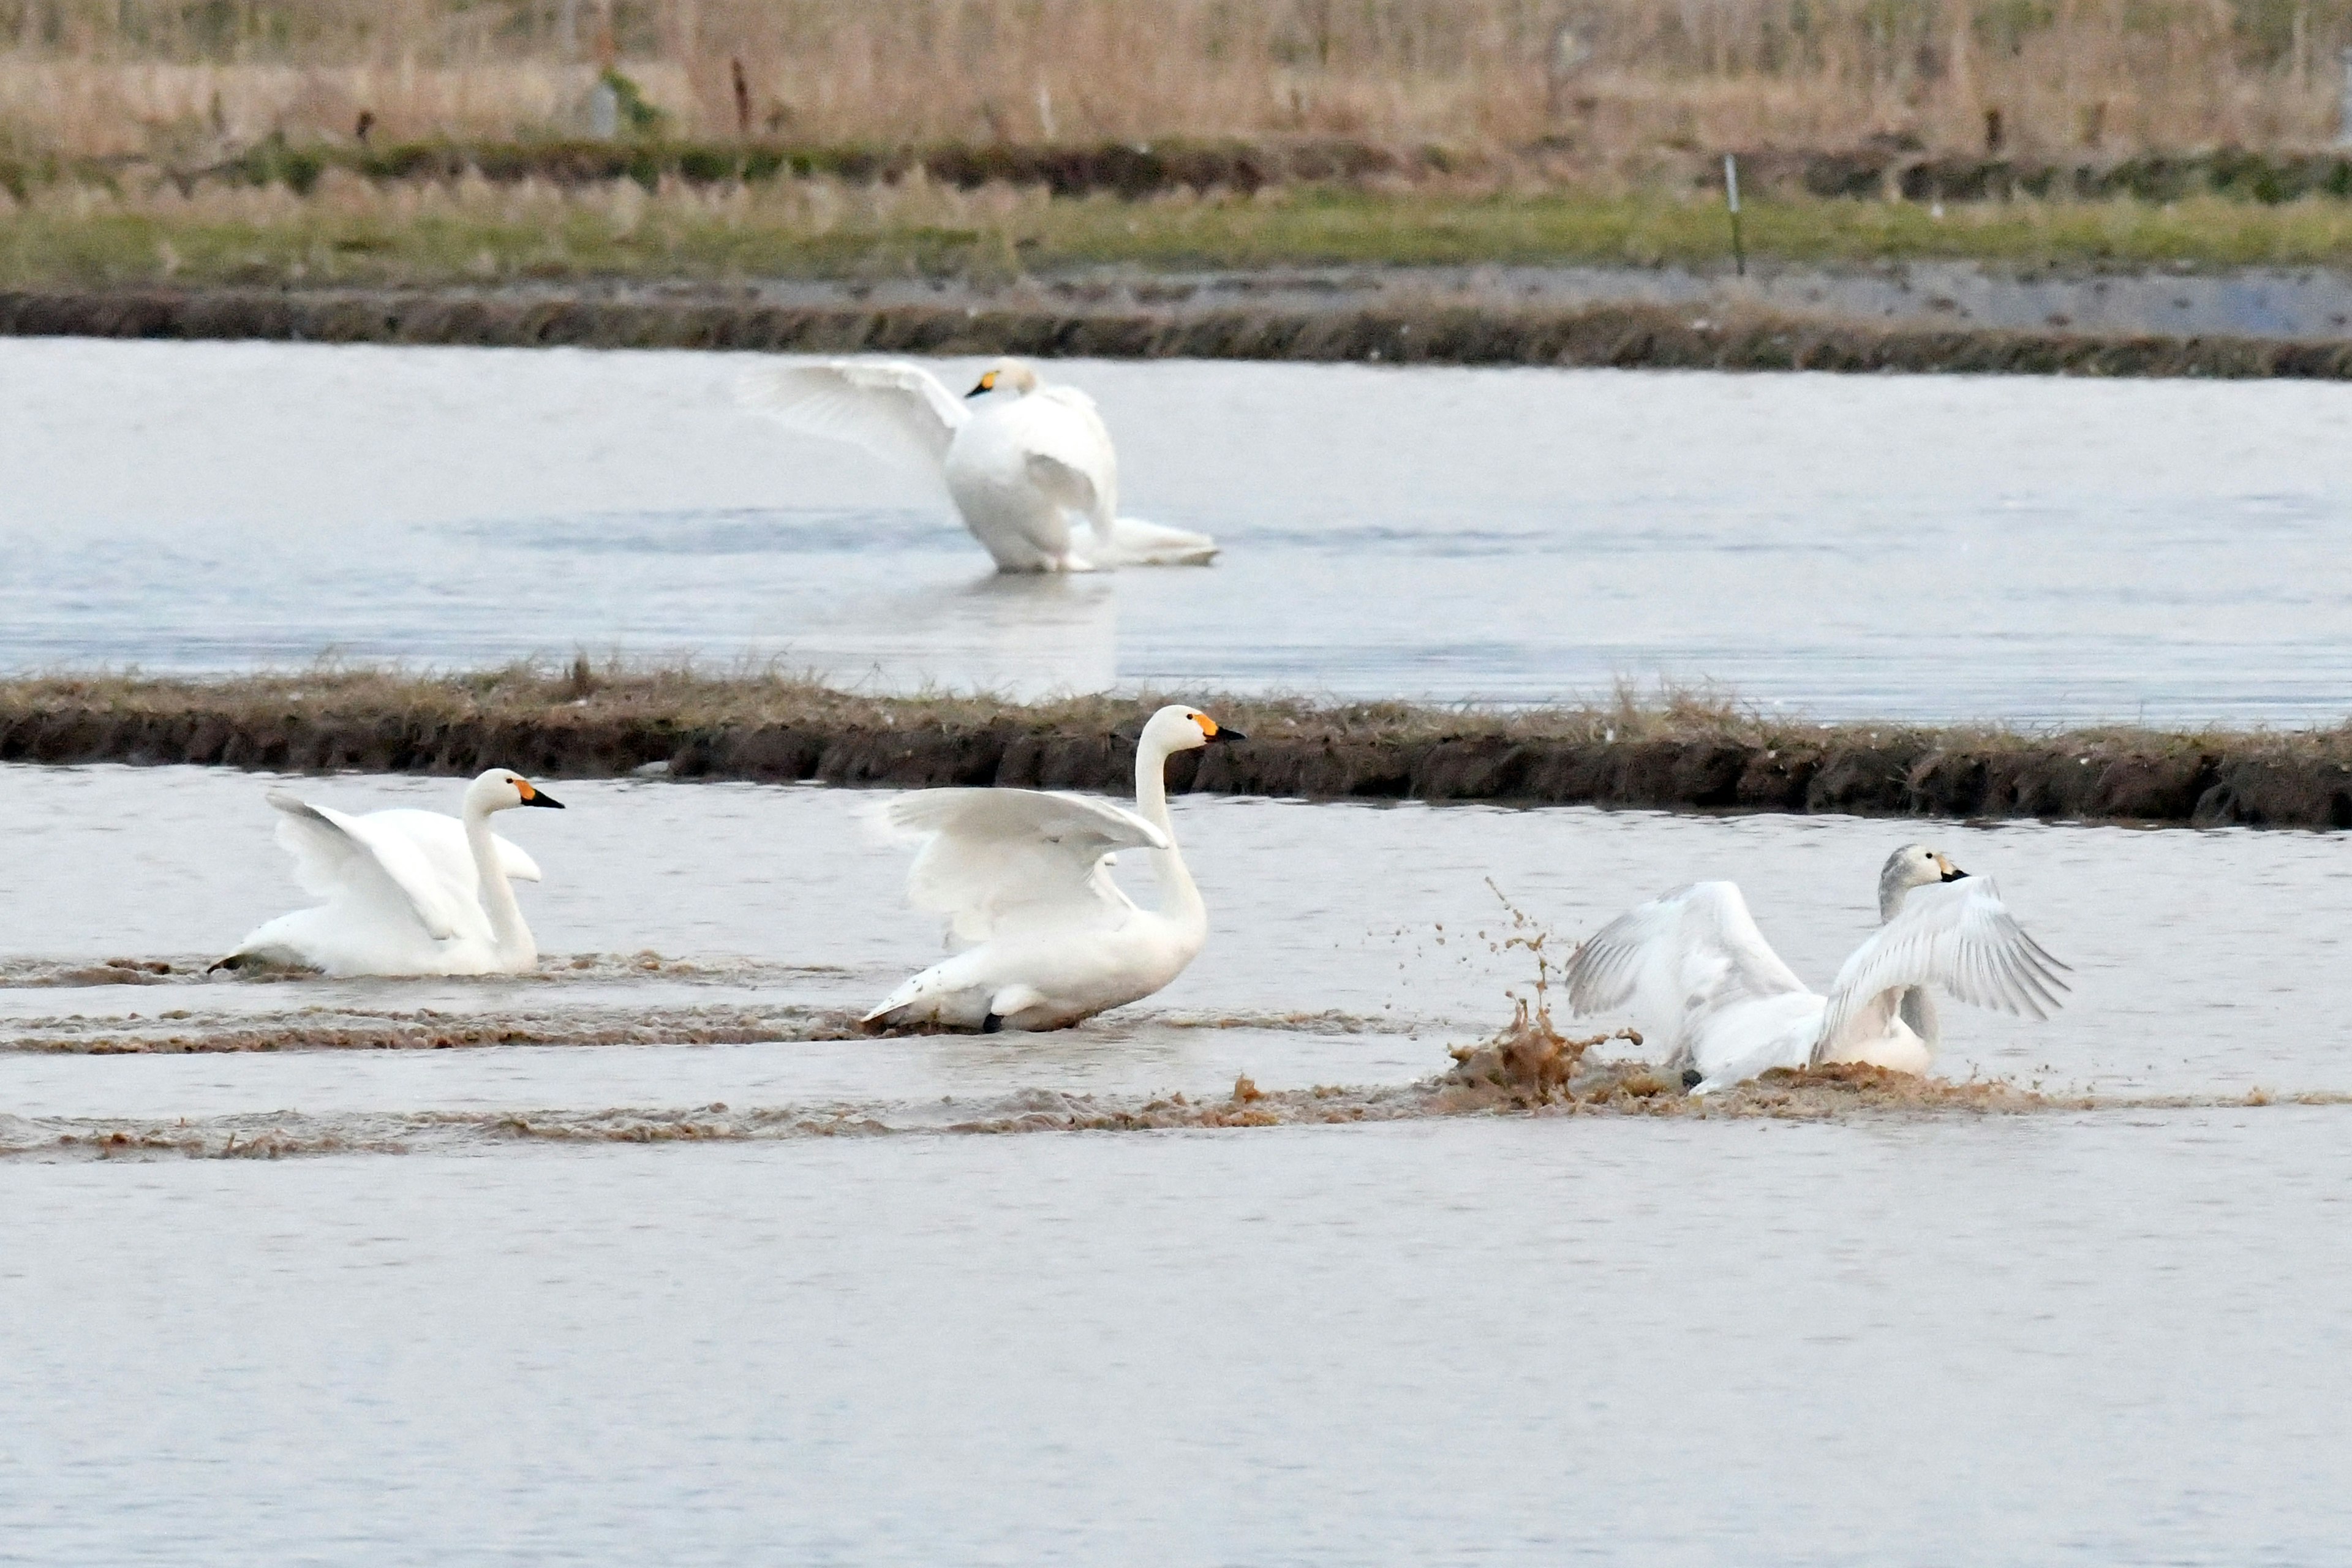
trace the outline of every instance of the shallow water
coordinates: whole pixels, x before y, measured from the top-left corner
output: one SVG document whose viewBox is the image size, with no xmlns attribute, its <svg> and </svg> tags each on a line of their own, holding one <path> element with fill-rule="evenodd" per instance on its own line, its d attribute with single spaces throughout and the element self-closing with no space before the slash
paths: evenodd
<svg viewBox="0 0 2352 1568">
<path fill-rule="evenodd" d="M 0 768 L 21 897 L 0 909 L 0 1559 L 70 1566 L 196 1561 L 1158 1563 L 1391 1562 L 2303 1563 L 2326 1559 L 2343 1531 L 2348 1109 L 2287 1106 L 1869 1117 L 1832 1123 L 1493 1117 L 1209 1133 L 871 1136 L 1097 1097 L 1412 1082 L 1498 1021 L 1528 976 L 1486 879 L 1568 942 L 1632 901 L 1701 873 L 1736 877 L 1797 970 L 1819 980 L 1868 928 L 1878 862 L 1918 824 L 1180 798 L 1174 813 L 1216 924 L 1210 949 L 1161 998 L 1054 1037 L 305 1050 L 306 1035 L 373 1017 L 695 1031 L 715 1019 L 836 1020 L 935 952 L 931 923 L 899 902 L 904 855 L 865 833 L 878 791 L 567 780 L 567 811 L 501 818 L 548 873 L 521 897 L 549 961 L 519 981 L 261 982 L 184 972 L 296 899 L 256 775 L 200 769 Z M 2002 889 L 2036 935 L 2076 966 L 2074 1005 L 2045 1026 L 1949 1006 L 1946 1068 L 2128 1094 L 2352 1089 L 2333 976 L 2347 894 L 2327 835 L 1937 825 L 1934 841 Z M 192 1125 L 412 1150 L 270 1161 L 111 1160 L 47 1143 L 58 1130 L 136 1123 L 174 1137 Z M 786 1140 L 645 1148 L 614 1107 L 800 1116 Z M 88 1034 L 277 1032 L 259 1054 L 89 1056 Z M 451 781 L 342 776 L 299 785 L 336 805 L 446 804 Z M 148 984 L 71 984 L 110 958 L 172 963 Z M 565 1110 L 605 1117 L 562 1147 Z"/>
<path fill-rule="evenodd" d="M 1053 371 L 1096 395 L 1121 444 L 1126 511 L 1214 532 L 1228 549 L 1216 567 L 1055 581 L 996 578 L 940 499 L 858 452 L 793 437 L 731 407 L 739 355 L 15 341 L 0 343 L 0 669 L 100 664 L 214 670 L 341 657 L 462 667 L 528 655 L 758 657 L 875 688 L 1192 689 L 1529 700 L 1601 693 L 1615 679 L 1722 682 L 1749 701 L 1830 717 L 2292 721 L 2342 718 L 2352 573 L 2336 543 L 2352 510 L 2352 388 L 2328 385 L 1070 363 Z"/>
<path fill-rule="evenodd" d="M 1240 1133 L 956 1140 L 172 1165 L 0 1166 L 13 1243 L 0 1257 L 0 1500 L 12 1558 L 51 1564 L 262 1561 L 1292 1563 L 1349 1562 L 2307 1563 L 2331 1560 L 2343 1536 L 2352 1342 L 2343 1310 L 2352 1152 L 2339 1113 L 2276 1110 L 1864 1126 L 1538 1121 Z"/>
<path fill-rule="evenodd" d="M 1945 1071 L 2116 1094 L 2352 1090 L 2352 1025 L 2334 1005 L 2336 935 L 2352 913 L 2339 840 L 2321 834 L 1894 823 L 1830 816 L 1705 817 L 1571 808 L 1381 807 L 1194 796 L 1175 802 L 1178 827 L 1213 915 L 1210 948 L 1160 995 L 1071 1033 L 1021 1044 L 953 1039 L 782 1041 L 671 1048 L 309 1052 L 221 1058 L 0 1054 L 0 1109 L 37 1115 L 221 1114 L 238 1111 L 906 1100 L 1048 1088 L 1100 1092 L 1222 1091 L 1244 1069 L 1266 1089 L 1412 1081 L 1445 1064 L 1441 1047 L 1491 1032 L 1534 975 L 1528 955 L 1496 945 L 1511 930 L 1497 889 L 1565 949 L 1630 904 L 1703 876 L 1740 882 L 1765 931 L 1800 973 L 1822 985 L 1874 921 L 1876 869 L 1891 848 L 1922 835 L 2000 887 L 2030 931 L 2074 969 L 2070 1006 L 2046 1024 L 1948 1006 Z M 698 1019 L 796 1024 L 864 1006 L 940 952 L 937 925 L 903 904 L 906 857 L 867 826 L 883 792 L 628 781 L 566 781 L 567 812 L 499 819 L 548 873 L 519 892 L 547 960 L 532 979 L 266 983 L 185 973 L 301 899 L 272 839 L 267 779 L 222 770 L 0 768 L 0 816 L 23 826 L 18 876 L 53 894 L 0 907 L 0 960 L 17 979 L 64 978 L 109 958 L 166 959 L 182 970 L 162 984 L 0 985 L 0 1041 L 71 1047 L 79 1037 L 276 1030 L 285 1042 L 357 1021 L 486 1016 L 593 1029 L 640 1024 L 658 1038 L 695 1039 Z M 310 798 L 351 807 L 450 802 L 451 781 L 347 776 L 300 783 Z M 671 962 L 643 972 L 627 956 L 647 949 Z"/>
</svg>

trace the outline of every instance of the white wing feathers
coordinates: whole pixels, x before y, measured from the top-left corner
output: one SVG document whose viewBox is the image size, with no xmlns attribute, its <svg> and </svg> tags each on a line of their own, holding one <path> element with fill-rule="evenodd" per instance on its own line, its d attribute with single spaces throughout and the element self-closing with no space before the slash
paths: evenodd
<svg viewBox="0 0 2352 1568">
<path fill-rule="evenodd" d="M 1906 987 L 1932 984 L 1971 1005 L 2042 1019 L 2061 1005 L 2063 965 L 2041 948 L 2007 910 L 1993 882 L 1980 877 L 1916 889 L 1897 914 L 1855 951 L 1842 967 L 1832 990 L 1813 1058 L 1817 1062 L 1850 1035 L 1883 1032 Z"/>
<path fill-rule="evenodd" d="M 929 372 L 903 361 L 868 362 L 838 359 L 747 371 L 737 385 L 740 405 L 767 414 L 801 433 L 854 443 L 888 460 L 907 462 L 940 475 L 956 430 L 971 417 L 970 410 Z"/>
<path fill-rule="evenodd" d="M 331 900 L 356 898 L 387 914 L 407 913 L 436 941 L 467 934 L 489 939 L 489 927 L 478 901 L 479 879 L 460 820 L 436 812 L 400 808 L 356 816 L 305 802 L 285 791 L 270 791 L 266 799 L 280 813 L 276 837 L 295 860 L 297 883 L 312 895 Z M 491 839 L 502 869 L 512 879 L 541 881 L 541 869 L 524 849 L 495 834 Z"/>
<path fill-rule="evenodd" d="M 355 897 L 386 910 L 404 908 L 436 941 L 487 929 L 486 918 L 470 898 L 462 898 L 437 871 L 431 856 L 408 836 L 369 820 L 306 803 L 288 793 L 272 791 L 267 798 L 281 814 L 276 834 L 280 844 L 295 858 L 298 883 L 312 894 L 331 899 Z"/>
<path fill-rule="evenodd" d="M 952 940 L 964 946 L 987 940 L 1007 925 L 1086 920 L 1130 911 L 1133 907 L 1108 875 L 1108 858 L 1121 847 L 1168 848 L 1167 836 L 1147 820 L 1116 805 L 1065 794 L 999 788 L 962 788 L 918 791 L 894 798 L 885 809 L 884 820 L 898 833 L 929 835 L 909 872 L 908 894 L 915 906 L 949 917 Z"/>
<path fill-rule="evenodd" d="M 1572 1007 L 1579 1014 L 1623 1010 L 1631 1015 L 1649 1043 L 1665 1050 L 1669 1061 L 1680 1059 L 1689 1047 L 1691 1026 L 1709 1014 L 1738 1002 L 1807 990 L 1759 931 L 1735 883 L 1717 881 L 1691 885 L 1634 908 L 1583 942 L 1570 958 L 1565 975 Z"/>
<path fill-rule="evenodd" d="M 1031 479 L 1055 502 L 1088 519 L 1104 546 L 1111 542 L 1118 490 L 1116 448 L 1092 399 L 1077 388 L 1056 384 L 1045 387 L 1015 402 L 1000 416 L 1008 420 L 1023 450 Z"/>
</svg>

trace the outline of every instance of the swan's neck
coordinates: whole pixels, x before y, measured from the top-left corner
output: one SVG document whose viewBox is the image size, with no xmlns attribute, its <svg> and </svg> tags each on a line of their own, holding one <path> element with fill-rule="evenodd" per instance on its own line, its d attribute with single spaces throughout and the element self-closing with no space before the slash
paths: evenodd
<svg viewBox="0 0 2352 1568">
<path fill-rule="evenodd" d="M 524 969 L 536 963 L 536 944 L 524 921 L 504 869 L 500 864 L 489 826 L 489 813 L 467 807 L 463 819 L 467 844 L 478 873 L 481 893 L 488 911 L 499 960 L 504 964 Z"/>
<path fill-rule="evenodd" d="M 1925 987 L 1912 986 L 1903 990 L 1897 1004 L 1897 1016 L 1932 1050 L 1939 1044 L 1939 1023 L 1932 998 Z M 1880 903 L 1882 924 L 1892 921 L 1900 911 L 1911 889 L 1910 884 L 1888 880 L 1881 882 Z"/>
<path fill-rule="evenodd" d="M 1206 908 L 1178 848 L 1167 799 L 1164 774 L 1166 752 L 1139 745 L 1136 763 L 1136 795 L 1139 813 L 1167 835 L 1171 848 L 1150 851 L 1161 893 L 1160 913 L 1172 920 L 1206 928 Z"/>
</svg>

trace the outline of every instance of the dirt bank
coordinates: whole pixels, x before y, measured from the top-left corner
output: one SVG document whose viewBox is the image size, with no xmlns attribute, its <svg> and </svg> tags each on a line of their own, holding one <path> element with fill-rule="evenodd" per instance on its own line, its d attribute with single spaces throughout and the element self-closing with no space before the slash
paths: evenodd
<svg viewBox="0 0 2352 1568">
<path fill-rule="evenodd" d="M 1228 699 L 1210 706 L 1253 738 L 1171 761 L 1174 788 L 1301 798 L 1590 804 L 1611 806 L 2339 828 L 2352 826 L 2352 731 L 2185 734 L 2121 729 L 2053 735 L 1785 723 L 1688 703 L 1656 710 L 1567 709 L 1475 711 Z M 996 784 L 1126 792 L 1133 733 L 1156 700 L 1093 698 L 1028 706 L 976 698 L 872 699 L 778 679 L 599 673 L 582 668 L 433 679 L 368 673 L 254 678 L 215 682 L 53 679 L 0 685 L 0 762 L 188 763 L 278 771 L 349 770 L 464 775 L 498 764 L 560 778 L 628 774 L 894 786 Z"/>
<path fill-rule="evenodd" d="M 2352 378 L 2352 342 L 1905 327 L 1748 312 L 1715 317 L 1656 306 L 1391 305 L 1266 306 L 1180 312 L 1118 299 L 1028 307 L 971 304 L 790 305 L 763 302 L 747 289 L 597 294 L 555 290 L 131 289 L 0 293 L 0 335 L 723 350 L 1145 359 L 1171 358 L 1783 371 L 1882 371 L 2237 378 Z"/>
</svg>

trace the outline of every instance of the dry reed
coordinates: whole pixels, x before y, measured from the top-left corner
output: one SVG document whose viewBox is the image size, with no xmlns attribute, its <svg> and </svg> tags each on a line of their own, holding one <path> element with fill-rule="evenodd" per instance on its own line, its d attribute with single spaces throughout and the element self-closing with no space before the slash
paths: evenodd
<svg viewBox="0 0 2352 1568">
<path fill-rule="evenodd" d="M 1846 146 L 1874 134 L 1913 139 L 1931 150 L 2052 155 L 2226 145 L 2307 147 L 2335 135 L 2338 48 L 2352 41 L 2350 0 L 0 0 L 0 134 L 26 149 L 81 155 L 133 154 L 258 139 L 350 137 L 364 110 L 384 136 L 503 137 L 578 128 L 598 65 L 614 60 L 681 136 L 777 135 L 822 142 L 1028 142 L 1308 133 L 1490 146 L 1547 141 L 1609 164 L 1677 147 Z"/>
</svg>

